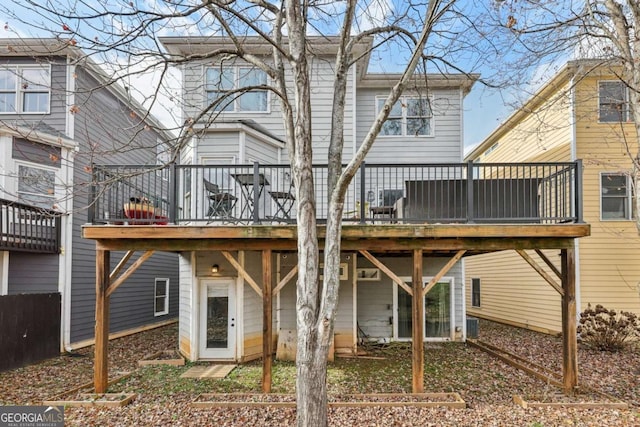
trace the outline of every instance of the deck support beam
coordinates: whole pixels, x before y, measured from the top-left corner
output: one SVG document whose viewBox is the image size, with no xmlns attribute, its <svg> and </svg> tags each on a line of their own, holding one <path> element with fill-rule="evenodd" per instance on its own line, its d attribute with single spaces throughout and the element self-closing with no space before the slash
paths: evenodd
<svg viewBox="0 0 640 427">
<path fill-rule="evenodd" d="M 258 295 L 262 297 L 262 290 L 251 276 L 237 260 L 233 256 L 230 252 L 223 250 L 222 249 L 221 253 L 233 267 L 237 271 L 238 275 L 244 279 L 254 290 Z"/>
<path fill-rule="evenodd" d="M 423 287 L 423 252 L 421 249 L 413 250 L 413 275 L 412 279 L 413 285 L 412 308 L 412 387 L 413 393 L 422 393 L 424 390 L 424 325 L 423 323 L 424 299 L 422 291 Z"/>
<path fill-rule="evenodd" d="M 556 283 L 556 281 L 530 256 L 524 250 L 520 249 L 516 249 L 516 251 L 540 276 L 550 285 L 562 296 L 564 295 L 563 287 Z"/>
<path fill-rule="evenodd" d="M 95 319 L 95 339 L 94 362 L 94 385 L 96 393 L 105 393 L 108 385 L 108 351 L 109 329 L 109 306 L 110 296 L 106 293 L 110 282 L 110 252 L 103 250 L 96 250 L 96 296 Z"/>
<path fill-rule="evenodd" d="M 262 383 L 262 389 L 263 393 L 270 393 L 272 382 L 272 357 L 273 353 L 272 320 L 272 251 L 268 249 L 262 251 L 263 283 L 263 356 Z"/>
<path fill-rule="evenodd" d="M 562 298 L 562 330 L 563 352 L 563 382 L 565 394 L 572 394 L 578 383 L 577 331 L 576 286 L 575 261 L 575 249 L 562 249 L 561 253 L 562 275 L 562 286 L 564 292 Z"/>
<path fill-rule="evenodd" d="M 375 266 L 377 267 L 397 284 L 403 288 L 409 295 L 413 295 L 413 289 L 409 286 L 400 278 L 389 268 L 383 263 L 373 256 L 369 251 L 365 250 L 358 251 Z"/>
</svg>

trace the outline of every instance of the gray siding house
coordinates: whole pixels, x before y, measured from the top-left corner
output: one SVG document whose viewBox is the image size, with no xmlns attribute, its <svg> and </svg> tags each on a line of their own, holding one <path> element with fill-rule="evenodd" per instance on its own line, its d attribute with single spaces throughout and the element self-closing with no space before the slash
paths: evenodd
<svg viewBox="0 0 640 427">
<path fill-rule="evenodd" d="M 245 209 L 260 209 L 261 215 L 285 223 L 295 218 L 295 206 L 287 196 L 291 191 L 291 179 L 285 167 L 287 157 L 279 101 L 268 91 L 254 90 L 217 107 L 212 115 L 194 123 L 193 138 L 180 155 L 180 165 L 194 165 L 180 179 L 178 220 L 188 224 L 191 219 L 209 217 L 209 223 L 220 222 L 234 225 L 236 218 L 247 216 Z M 391 223 L 390 213 L 400 213 L 407 178 L 399 176 L 397 166 L 407 164 L 443 164 L 461 163 L 463 155 L 463 100 L 473 84 L 474 77 L 434 74 L 417 78 L 396 106 L 367 158 L 367 163 L 386 164 L 377 169 L 375 189 L 366 193 L 365 200 L 354 190 L 350 190 L 345 215 L 354 220 L 364 214 L 370 222 Z M 179 348 L 191 360 L 248 360 L 262 356 L 262 299 L 249 281 L 249 277 L 261 277 L 261 253 L 256 251 L 199 251 L 180 252 Z M 399 341 L 411 339 L 411 296 L 376 265 L 357 251 L 344 251 L 343 256 L 339 307 L 335 325 L 334 352 L 354 353 L 360 340 Z M 204 60 L 182 64 L 184 120 L 198 116 L 201 110 L 225 90 L 267 81 L 266 75 L 245 63 L 227 60 L 223 64 Z M 350 159 L 373 121 L 379 106 L 399 75 L 367 73 L 368 55 L 352 67 L 349 79 L 344 136 L 344 160 Z M 426 315 L 425 339 L 429 341 L 463 341 L 466 333 L 463 270 L 458 263 L 428 292 L 425 299 Z M 327 157 L 332 108 L 333 70 L 331 66 L 335 51 L 326 46 L 311 62 L 314 157 L 320 163 Z M 273 298 L 275 341 L 295 334 L 295 280 L 291 280 L 297 260 L 295 252 L 274 251 L 274 284 L 280 284 Z M 213 38 L 162 38 L 161 42 L 169 53 L 178 57 L 212 51 L 224 40 Z M 409 257 L 381 256 L 377 258 L 407 283 L 411 282 L 413 260 Z M 449 262 L 449 257 L 430 256 L 423 259 L 424 282 L 428 283 Z M 242 193 L 246 187 L 239 177 L 252 164 L 261 184 Z M 371 48 L 371 39 L 361 45 L 362 53 Z M 204 187 L 206 183 L 215 183 L 215 193 Z M 323 212 L 323 198 L 318 196 L 318 211 Z M 324 180 L 320 164 L 316 182 Z M 244 202 L 248 193 L 252 208 Z"/>
<path fill-rule="evenodd" d="M 3 227 L 0 251 L 0 295 L 59 292 L 62 300 L 61 338 L 62 348 L 68 350 L 92 343 L 94 334 L 95 314 L 95 242 L 81 238 L 81 227 L 88 222 L 92 187 L 92 168 L 95 163 L 116 164 L 156 165 L 170 149 L 171 135 L 117 84 L 105 84 L 110 78 L 78 49 L 62 41 L 50 39 L 2 39 L 0 43 L 0 196 L 2 202 Z M 178 315 L 178 255 L 169 253 L 156 253 L 113 294 L 110 313 L 110 330 L 118 335 L 173 321 Z M 21 246 L 15 235 L 16 227 L 27 227 L 37 214 L 47 211 L 56 219 L 57 247 L 47 248 Z M 17 205 L 31 214 L 19 214 L 8 222 Z M 123 257 L 123 253 L 113 253 L 113 266 Z"/>
</svg>

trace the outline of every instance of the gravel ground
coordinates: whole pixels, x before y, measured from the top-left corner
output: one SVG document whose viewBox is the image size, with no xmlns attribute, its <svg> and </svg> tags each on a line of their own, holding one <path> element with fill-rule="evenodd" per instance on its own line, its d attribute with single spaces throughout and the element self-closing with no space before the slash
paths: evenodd
<svg viewBox="0 0 640 427">
<path fill-rule="evenodd" d="M 623 353 L 611 354 L 579 349 L 579 382 L 605 392 L 630 404 L 630 410 L 557 408 L 523 409 L 511 402 L 513 394 L 554 397 L 555 389 L 473 348 L 460 344 L 428 345 L 426 349 L 425 392 L 458 392 L 467 403 L 467 409 L 397 407 L 393 408 L 330 408 L 330 424 L 334 426 L 581 426 L 640 426 L 640 352 L 637 348 Z M 244 365 L 232 373 L 231 379 L 215 382 L 211 380 L 177 380 L 178 374 L 188 367 L 147 367 L 136 369 L 138 360 L 151 353 L 175 347 L 178 328 L 174 325 L 111 341 L 110 346 L 110 372 L 113 377 L 119 372 L 136 370 L 131 378 L 115 386 L 115 390 L 138 392 L 138 398 L 126 407 L 114 409 L 82 408 L 66 408 L 65 415 L 68 426 L 288 426 L 294 424 L 296 410 L 289 408 L 252 408 L 194 409 L 189 404 L 201 392 L 259 391 L 260 361 Z M 0 404 L 40 404 L 43 400 L 92 380 L 92 348 L 85 348 L 72 356 L 66 355 L 22 368 L 0 373 Z M 330 392 L 336 394 L 371 392 L 409 392 L 411 387 L 411 362 L 405 348 L 392 346 L 385 360 L 369 360 L 339 359 L 330 367 Z M 480 339 L 509 350 L 555 371 L 561 371 L 561 343 L 558 338 L 488 322 L 480 321 Z M 292 392 L 292 365 L 283 364 L 274 369 L 274 392 Z M 366 363 L 371 374 L 368 380 L 355 380 L 348 373 Z M 241 384 L 236 379 L 241 377 L 250 379 Z"/>
</svg>

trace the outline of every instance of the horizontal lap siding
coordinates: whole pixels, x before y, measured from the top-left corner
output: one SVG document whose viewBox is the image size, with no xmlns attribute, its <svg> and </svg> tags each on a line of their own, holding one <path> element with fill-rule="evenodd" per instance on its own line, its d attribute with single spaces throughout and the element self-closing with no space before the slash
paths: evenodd
<svg viewBox="0 0 640 427">
<path fill-rule="evenodd" d="M 563 94 L 551 97 L 550 101 L 541 106 L 538 111 L 530 114 L 498 139 L 494 149 L 490 153 L 480 156 L 479 159 L 482 163 L 501 162 L 559 161 L 570 161 L 569 156 L 565 157 L 562 149 L 557 150 L 561 147 L 570 147 L 572 137 L 571 110 L 568 96 Z M 560 90 L 565 90 L 569 87 L 564 87 Z M 548 153 L 554 153 L 551 157 Z"/>
<path fill-rule="evenodd" d="M 585 221 L 591 224 L 591 236 L 580 240 L 581 310 L 586 309 L 587 303 L 600 304 L 612 309 L 630 311 L 640 314 L 640 263 L 637 258 L 640 251 L 640 240 L 634 221 L 600 221 L 600 176 L 602 172 L 624 173 L 632 170 L 632 164 L 627 154 L 625 143 L 629 143 L 629 152 L 634 153 L 638 152 L 635 130 L 630 123 L 621 128 L 620 123 L 598 123 L 597 112 L 597 97 L 588 95 L 597 92 L 598 79 L 590 78 L 583 81 L 581 95 L 583 103 L 577 114 L 584 119 L 578 122 L 577 133 L 580 143 L 578 147 L 578 157 L 583 159 L 584 167 L 583 177 Z"/>
<path fill-rule="evenodd" d="M 430 163 L 447 162 L 458 162 L 462 161 L 461 150 L 461 115 L 460 94 L 459 90 L 433 90 L 434 101 L 433 114 L 434 137 L 390 137 L 378 136 L 366 160 L 371 163 L 407 163 L 426 162 Z M 376 115 L 376 96 L 387 96 L 389 91 L 384 89 L 357 89 L 357 136 L 358 146 L 363 141 Z M 405 93 L 410 96 L 410 91 Z"/>
<path fill-rule="evenodd" d="M 61 135 L 65 135 L 66 129 L 67 96 L 66 87 L 67 70 L 66 65 L 66 58 L 55 57 L 49 59 L 52 61 L 51 68 L 51 81 L 50 108 L 49 114 L 40 115 L 38 114 L 28 114 L 24 115 L 16 114 L 0 114 L 0 122 L 14 124 L 38 127 L 43 124 L 51 127 Z M 2 60 L 2 65 L 33 65 L 47 63 L 44 58 L 37 59 L 26 57 L 18 57 L 10 58 L 4 57 Z M 49 129 L 46 133 L 52 133 Z"/>
<path fill-rule="evenodd" d="M 49 293 L 58 292 L 59 263 L 57 254 L 33 254 L 25 252 L 9 252 L 8 295 L 28 293 Z"/>
<path fill-rule="evenodd" d="M 250 135 L 246 135 L 245 144 L 245 152 L 246 162 L 249 163 L 256 161 L 263 164 L 278 164 L 278 154 L 281 149 L 272 145 L 260 141 Z"/>
<path fill-rule="evenodd" d="M 81 226 L 88 221 L 86 208 L 89 188 L 87 184 L 91 181 L 90 168 L 92 162 L 119 164 L 155 164 L 155 147 L 158 136 L 154 131 L 140 129 L 139 118 L 131 113 L 130 108 L 121 103 L 105 89 L 91 90 L 99 85 L 84 69 L 78 66 L 76 83 L 78 91 L 76 98 L 79 109 L 75 116 L 75 137 L 81 147 L 75 157 L 73 243 L 71 301 L 71 342 L 93 338 L 95 317 L 95 242 L 81 238 Z M 178 254 L 157 252 L 148 260 L 112 295 L 110 311 L 110 331 L 115 332 L 164 321 L 178 315 L 179 284 L 178 275 Z M 170 278 L 169 301 L 169 314 L 162 316 L 154 317 L 154 278 Z M 111 256 L 111 269 L 122 257 L 125 252 L 114 252 Z M 143 252 L 136 252 L 129 265 Z M 130 139 L 137 130 L 134 144 Z"/>
<path fill-rule="evenodd" d="M 466 303 L 469 314 L 502 319 L 508 321 L 553 331 L 561 331 L 560 295 L 545 281 L 515 251 L 503 251 L 495 253 L 473 256 L 465 259 L 466 275 Z M 481 278 L 481 308 L 472 307 L 471 300 L 471 282 L 472 278 Z M 555 265 L 560 266 L 557 251 L 545 251 L 548 257 L 554 261 Z M 552 277 L 556 277 L 533 252 L 528 251 L 537 261 Z"/>
<path fill-rule="evenodd" d="M 333 86 L 334 72 L 331 64 L 333 57 L 329 61 L 322 59 L 312 59 L 310 76 L 311 80 L 312 114 L 312 131 L 314 150 L 314 162 L 319 164 L 326 163 L 329 143 L 331 120 L 331 113 L 333 109 Z M 222 113 L 215 118 L 216 122 L 243 120 L 253 120 L 273 135 L 282 140 L 286 137 L 283 125 L 279 98 L 270 92 L 269 97 L 269 108 L 268 112 Z M 185 113 L 187 117 L 194 117 L 204 108 L 204 68 L 211 63 L 202 62 L 190 64 L 184 67 L 183 77 L 185 104 Z M 353 118 L 348 107 L 346 111 L 344 132 L 345 138 L 345 144 L 344 151 L 345 159 L 351 158 L 353 150 L 352 140 L 353 128 Z M 346 98 L 346 105 L 352 105 L 352 83 L 350 72 Z M 284 150 L 282 160 L 286 162 L 286 150 Z M 292 80 L 289 68 L 286 75 Z M 293 90 L 288 94 L 293 101 Z"/>
<path fill-rule="evenodd" d="M 193 282 L 193 274 L 191 266 L 191 252 L 186 252 L 179 255 L 179 321 L 179 347 L 181 352 L 189 358 L 193 357 L 193 345 L 195 344 L 194 335 L 196 333 L 192 328 L 192 316 L 196 316 L 195 303 L 196 296 L 192 293 L 195 286 Z"/>
</svg>

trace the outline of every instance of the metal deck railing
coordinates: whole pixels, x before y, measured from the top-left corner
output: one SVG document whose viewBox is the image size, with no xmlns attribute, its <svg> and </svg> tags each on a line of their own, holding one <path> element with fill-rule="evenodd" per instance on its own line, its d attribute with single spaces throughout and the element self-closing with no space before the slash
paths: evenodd
<svg viewBox="0 0 640 427">
<path fill-rule="evenodd" d="M 61 226 L 60 213 L 13 201 L 0 199 L 0 250 L 37 252 L 42 253 L 60 253 L 60 232 Z"/>
<path fill-rule="evenodd" d="M 559 163 L 439 164 L 364 164 L 349 187 L 346 198 L 343 217 L 345 223 L 378 224 L 385 223 L 510 223 L 553 224 L 569 222 L 582 222 L 581 165 L 580 161 Z M 254 163 L 247 165 L 170 165 L 165 167 L 126 165 L 94 165 L 92 194 L 90 202 L 90 221 L 95 224 L 186 224 L 201 225 L 286 224 L 295 223 L 296 215 L 295 191 L 289 166 Z M 319 165 L 313 167 L 317 206 L 317 218 L 321 222 L 327 219 L 327 166 Z"/>
</svg>

